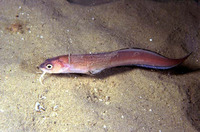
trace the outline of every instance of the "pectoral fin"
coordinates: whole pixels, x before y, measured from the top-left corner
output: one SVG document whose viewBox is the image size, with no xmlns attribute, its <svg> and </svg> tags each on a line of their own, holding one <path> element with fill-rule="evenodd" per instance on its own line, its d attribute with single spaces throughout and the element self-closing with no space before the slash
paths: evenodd
<svg viewBox="0 0 200 132">
<path fill-rule="evenodd" d="M 88 73 L 89 75 L 93 75 L 99 73 L 103 70 L 105 69 L 94 69 L 96 70 L 92 70 L 88 71 Z"/>
</svg>

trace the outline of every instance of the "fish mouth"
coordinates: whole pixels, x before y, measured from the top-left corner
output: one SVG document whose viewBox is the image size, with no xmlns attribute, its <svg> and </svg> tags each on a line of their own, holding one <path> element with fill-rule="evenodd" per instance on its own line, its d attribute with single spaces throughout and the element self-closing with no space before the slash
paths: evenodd
<svg viewBox="0 0 200 132">
<path fill-rule="evenodd" d="M 37 69 L 41 70 L 43 72 L 48 72 L 44 67 L 43 69 L 42 65 L 38 66 L 37 65 Z"/>
<path fill-rule="evenodd" d="M 47 71 L 45 67 L 46 63 L 43 63 L 39 66 L 37 66 L 38 69 L 44 72 L 49 72 L 48 69 Z"/>
<path fill-rule="evenodd" d="M 39 70 L 43 71 L 41 72 L 37 72 L 40 73 L 47 72 L 45 69 L 39 66 L 35 67 Z"/>
<path fill-rule="evenodd" d="M 40 71 L 41 70 L 43 72 L 48 73 L 52 73 L 52 71 L 45 68 L 41 66 L 38 67 Z"/>
<path fill-rule="evenodd" d="M 41 70 L 42 72 L 51 73 L 49 71 L 44 68 L 40 67 L 39 66 L 39 70 Z"/>
</svg>

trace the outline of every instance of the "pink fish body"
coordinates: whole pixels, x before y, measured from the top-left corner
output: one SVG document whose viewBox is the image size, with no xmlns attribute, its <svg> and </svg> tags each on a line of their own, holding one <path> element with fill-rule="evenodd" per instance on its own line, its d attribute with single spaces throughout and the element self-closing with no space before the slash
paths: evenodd
<svg viewBox="0 0 200 132">
<path fill-rule="evenodd" d="M 47 73 L 74 73 L 91 74 L 95 74 L 100 72 L 105 69 L 113 67 L 122 66 L 134 65 L 147 68 L 158 69 L 169 69 L 174 67 L 182 63 L 189 55 L 185 57 L 178 59 L 171 59 L 154 52 L 142 49 L 122 49 L 122 50 L 93 54 L 81 54 L 67 55 L 59 56 L 54 58 L 48 59 L 38 67 L 44 72 Z"/>
</svg>

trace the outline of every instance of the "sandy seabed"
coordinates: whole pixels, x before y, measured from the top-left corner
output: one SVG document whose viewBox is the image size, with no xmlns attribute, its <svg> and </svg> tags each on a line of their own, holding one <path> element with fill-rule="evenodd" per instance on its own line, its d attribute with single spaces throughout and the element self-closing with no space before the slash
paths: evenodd
<svg viewBox="0 0 200 132">
<path fill-rule="evenodd" d="M 0 131 L 10 132 L 33 131 L 56 131 L 85 132 L 151 132 L 195 132 L 200 131 L 200 74 L 199 70 L 200 64 L 200 5 L 192 0 L 169 1 L 143 0 L 101 0 L 106 2 L 100 2 L 97 0 L 97 4 L 84 4 L 76 2 L 72 4 L 65 0 L 0 0 L 0 114 Z M 142 48 L 154 51 L 171 58 L 179 58 L 193 52 L 191 56 L 180 66 L 174 69 L 165 71 L 153 70 L 136 67 L 119 67 L 106 70 L 95 76 L 71 74 L 61 75 L 45 75 L 44 84 L 42 86 L 38 80 L 40 76 L 39 71 L 37 68 L 45 59 L 65 54 L 88 53 L 93 53 L 117 50 L 132 47 Z"/>
</svg>

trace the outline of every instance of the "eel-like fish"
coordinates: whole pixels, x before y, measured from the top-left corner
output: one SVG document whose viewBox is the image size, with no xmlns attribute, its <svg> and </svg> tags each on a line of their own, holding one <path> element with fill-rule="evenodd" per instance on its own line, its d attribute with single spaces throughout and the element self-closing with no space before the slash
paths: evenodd
<svg viewBox="0 0 200 132">
<path fill-rule="evenodd" d="M 105 69 L 110 68 L 112 67 L 133 65 L 147 68 L 158 69 L 169 69 L 174 67 L 182 63 L 190 54 L 182 58 L 177 59 L 173 59 L 165 57 L 157 53 L 148 50 L 142 49 L 123 49 L 115 51 L 101 53 L 91 54 L 74 54 L 64 55 L 45 60 L 45 62 L 40 65 L 39 69 L 43 71 L 41 78 L 43 77 L 45 73 L 74 73 L 91 74 L 95 74 L 100 72 Z"/>
</svg>

